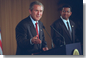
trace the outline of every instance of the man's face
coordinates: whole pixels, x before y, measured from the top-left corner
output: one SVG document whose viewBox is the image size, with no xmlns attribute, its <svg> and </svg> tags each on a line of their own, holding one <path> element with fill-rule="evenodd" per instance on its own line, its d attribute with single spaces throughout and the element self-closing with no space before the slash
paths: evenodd
<svg viewBox="0 0 86 58">
<path fill-rule="evenodd" d="M 34 5 L 33 8 L 32 12 L 30 9 L 29 12 L 32 18 L 36 21 L 40 20 L 42 16 L 43 12 L 43 7 L 40 5 Z"/>
<path fill-rule="evenodd" d="M 70 9 L 71 8 L 63 8 L 61 12 L 61 15 L 63 19 L 68 20 L 72 13 Z"/>
</svg>

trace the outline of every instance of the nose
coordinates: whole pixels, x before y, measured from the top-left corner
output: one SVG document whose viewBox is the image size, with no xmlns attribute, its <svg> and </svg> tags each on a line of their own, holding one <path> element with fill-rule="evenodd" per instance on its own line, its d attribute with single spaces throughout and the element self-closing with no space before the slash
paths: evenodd
<svg viewBox="0 0 86 58">
<path fill-rule="evenodd" d="M 38 11 L 37 13 L 39 16 L 40 12 L 40 11 Z"/>
<path fill-rule="evenodd" d="M 67 14 L 67 12 L 64 13 Z"/>
</svg>

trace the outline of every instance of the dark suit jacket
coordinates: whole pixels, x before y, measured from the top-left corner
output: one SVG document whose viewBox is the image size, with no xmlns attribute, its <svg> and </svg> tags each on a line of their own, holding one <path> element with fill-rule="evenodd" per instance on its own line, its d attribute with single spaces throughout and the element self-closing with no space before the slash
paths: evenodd
<svg viewBox="0 0 86 58">
<path fill-rule="evenodd" d="M 32 38 L 37 35 L 35 28 L 29 16 L 28 17 L 24 19 L 20 22 L 19 23 L 16 28 L 16 34 L 17 46 L 17 50 L 16 54 L 19 55 L 29 55 L 33 53 L 36 53 L 42 50 L 43 47 L 47 47 L 47 44 L 46 44 L 43 30 L 43 25 L 41 21 L 38 21 L 39 27 L 39 37 L 42 42 L 41 44 L 35 44 L 31 45 L 30 40 Z"/>
<path fill-rule="evenodd" d="M 64 44 L 64 39 L 65 39 L 65 42 L 67 44 L 75 43 L 76 42 L 76 39 L 75 39 L 75 25 L 73 21 L 69 20 L 70 21 L 71 27 L 72 28 L 72 38 L 70 37 L 69 33 L 64 23 L 61 18 L 55 21 L 51 26 L 53 26 L 59 33 L 62 34 L 60 35 L 58 33 L 56 33 L 56 31 L 55 31 L 51 28 L 51 36 L 52 36 L 53 42 L 55 44 L 55 46 L 59 47 L 59 46 Z M 61 36 L 61 35 L 63 35 Z M 62 37 L 62 36 L 64 36 Z M 63 37 L 64 37 L 64 38 Z"/>
</svg>

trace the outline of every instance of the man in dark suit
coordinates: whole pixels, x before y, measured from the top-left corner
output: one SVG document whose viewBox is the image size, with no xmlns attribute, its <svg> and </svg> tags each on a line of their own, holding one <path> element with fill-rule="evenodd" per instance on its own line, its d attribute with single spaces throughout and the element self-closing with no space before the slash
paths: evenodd
<svg viewBox="0 0 86 58">
<path fill-rule="evenodd" d="M 31 14 L 26 18 L 24 19 L 20 22 L 19 23 L 16 28 L 16 34 L 17 46 L 17 50 L 16 54 L 19 55 L 32 55 L 40 53 L 41 51 L 45 51 L 48 50 L 47 44 L 45 40 L 43 29 L 43 25 L 41 21 L 40 20 L 42 16 L 44 8 L 42 3 L 41 3 L 37 1 L 33 2 L 30 4 L 29 12 Z"/>
<path fill-rule="evenodd" d="M 70 44 L 72 43 L 78 42 L 78 40 L 76 39 L 76 36 L 75 36 L 75 23 L 73 21 L 69 20 L 69 18 L 71 16 L 72 12 L 71 12 L 71 7 L 69 5 L 64 5 L 62 8 L 60 12 L 61 15 L 60 18 L 57 20 L 50 26 L 53 27 L 53 28 L 51 28 L 51 36 L 52 36 L 53 42 L 55 44 L 55 47 L 60 47 L 61 45 Z M 55 30 L 53 28 L 55 28 Z M 57 30 L 55 31 L 55 30 Z M 58 31 L 56 32 L 56 31 Z"/>
</svg>

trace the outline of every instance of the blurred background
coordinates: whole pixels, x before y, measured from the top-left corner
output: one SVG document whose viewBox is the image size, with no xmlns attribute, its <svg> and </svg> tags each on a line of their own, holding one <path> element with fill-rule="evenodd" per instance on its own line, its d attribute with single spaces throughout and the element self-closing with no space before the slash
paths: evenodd
<svg viewBox="0 0 86 58">
<path fill-rule="evenodd" d="M 72 8 L 72 16 L 69 18 L 72 20 L 76 23 L 77 27 L 77 34 L 76 34 L 81 42 L 83 48 L 83 0 L 0 0 L 0 22 L 1 34 L 2 40 L 3 54 L 6 55 L 14 55 L 16 54 L 16 50 L 17 46 L 15 34 L 15 28 L 20 21 L 25 18 L 29 16 L 29 6 L 31 2 L 36 1 L 41 1 L 39 2 L 43 3 L 44 7 L 43 18 L 42 16 L 41 20 L 43 23 L 45 27 L 49 34 L 51 34 L 50 29 L 51 31 L 50 26 L 51 24 L 60 17 L 60 13 L 59 10 L 60 12 L 60 7 L 64 4 L 69 4 Z M 52 49 L 51 44 L 51 40 L 50 38 L 45 31 L 44 29 L 45 39 L 47 42 L 49 50 L 50 49 Z"/>
</svg>

